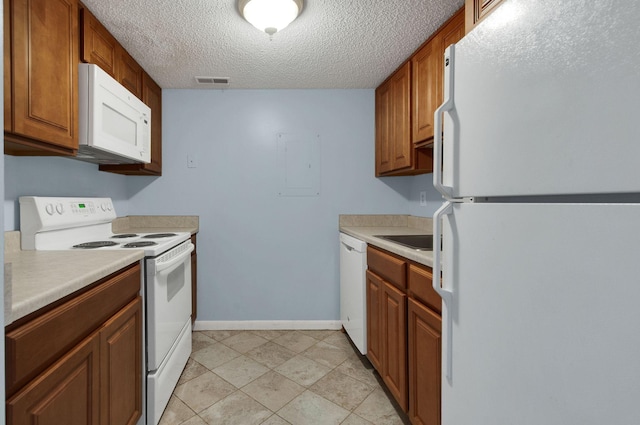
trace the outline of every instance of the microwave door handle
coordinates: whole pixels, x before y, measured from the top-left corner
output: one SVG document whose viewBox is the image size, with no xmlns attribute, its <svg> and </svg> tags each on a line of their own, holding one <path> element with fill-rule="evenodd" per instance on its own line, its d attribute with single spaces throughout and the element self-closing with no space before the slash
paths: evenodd
<svg viewBox="0 0 640 425">
<path fill-rule="evenodd" d="M 188 249 L 169 261 L 168 262 L 157 265 L 156 272 L 159 273 L 165 273 L 170 272 L 173 267 L 177 264 L 182 263 L 186 258 L 190 256 L 191 252 L 194 250 L 194 246 L 191 242 Z"/>
</svg>

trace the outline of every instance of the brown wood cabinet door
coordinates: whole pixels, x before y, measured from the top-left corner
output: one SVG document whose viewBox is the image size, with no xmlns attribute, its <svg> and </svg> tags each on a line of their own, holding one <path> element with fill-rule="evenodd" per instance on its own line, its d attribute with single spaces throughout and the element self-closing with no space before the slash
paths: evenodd
<svg viewBox="0 0 640 425">
<path fill-rule="evenodd" d="M 413 74 L 413 143 L 419 143 L 433 138 L 434 134 L 434 113 L 438 106 L 438 98 L 439 72 L 438 67 L 440 63 L 438 56 L 439 50 L 433 40 L 421 48 L 419 52 L 412 58 Z"/>
<path fill-rule="evenodd" d="M 117 78 L 116 67 L 118 42 L 87 8 L 82 8 L 80 12 L 81 24 L 81 61 L 97 65 L 114 78 Z"/>
<path fill-rule="evenodd" d="M 141 416 L 142 402 L 142 309 L 141 296 L 135 299 L 105 323 L 100 333 L 100 372 L 101 382 L 100 421 L 101 425 L 134 425 Z"/>
<path fill-rule="evenodd" d="M 407 336 L 406 295 L 395 287 L 385 282 L 383 286 L 382 301 L 382 333 L 383 337 L 382 377 L 389 390 L 404 411 L 407 411 L 408 403 L 407 368 Z"/>
<path fill-rule="evenodd" d="M 21 391 L 7 401 L 7 424 L 12 425 L 30 425 L 34 424 L 43 425 L 99 425 L 99 361 L 100 341 L 96 333 L 81 343 L 29 384 Z"/>
<path fill-rule="evenodd" d="M 451 19 L 439 32 L 436 38 L 439 46 L 439 50 L 437 54 L 438 61 L 437 70 L 438 74 L 437 95 L 437 104 L 438 106 L 443 103 L 444 99 L 444 53 L 447 47 L 459 41 L 464 37 L 465 33 L 464 9 L 460 9 Z"/>
<path fill-rule="evenodd" d="M 12 130 L 12 110 L 11 87 L 12 82 L 11 75 L 11 4 L 10 0 L 3 0 L 3 35 L 4 39 L 3 44 L 4 72 L 4 84 L 3 88 L 4 92 L 4 128 L 5 132 Z"/>
<path fill-rule="evenodd" d="M 398 170 L 412 166 L 413 150 L 413 146 L 411 142 L 411 62 L 407 62 L 392 78 L 392 121 L 393 125 L 392 138 L 392 170 Z"/>
<path fill-rule="evenodd" d="M 409 369 L 409 415 L 412 425 L 441 425 L 441 411 L 440 407 L 441 391 L 441 316 L 413 299 L 408 299 Z"/>
<path fill-rule="evenodd" d="M 117 48 L 117 54 L 118 58 L 116 67 L 117 77 L 116 79 L 126 88 L 134 94 L 138 98 L 142 99 L 142 73 L 143 71 L 141 67 L 129 54 L 122 46 L 118 45 Z"/>
<path fill-rule="evenodd" d="M 379 87 L 376 91 L 376 112 L 375 116 L 376 124 L 376 174 L 378 175 L 392 170 L 392 129 L 393 131 L 391 96 L 391 82 L 389 81 Z"/>
<path fill-rule="evenodd" d="M 465 33 L 470 32 L 475 26 L 477 24 L 495 9 L 502 0 L 465 0 Z"/>
<path fill-rule="evenodd" d="M 382 374 L 382 357 L 383 353 L 382 340 L 382 329 L 381 306 L 384 288 L 384 284 L 378 276 L 368 271 L 366 273 L 367 291 L 366 289 L 367 305 L 367 357 L 377 371 Z"/>
<path fill-rule="evenodd" d="M 77 129 L 78 125 L 78 65 L 79 61 L 78 32 L 78 5 L 76 0 L 11 0 L 11 64 L 12 92 L 10 108 L 12 112 L 11 132 L 19 136 L 47 143 L 42 147 L 50 146 L 52 151 L 62 154 L 72 154 L 78 149 Z"/>
</svg>

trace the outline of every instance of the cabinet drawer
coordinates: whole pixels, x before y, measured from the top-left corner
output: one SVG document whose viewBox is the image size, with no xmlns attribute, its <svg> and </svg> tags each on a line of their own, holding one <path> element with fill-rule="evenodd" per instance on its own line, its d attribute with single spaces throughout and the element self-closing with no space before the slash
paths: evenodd
<svg viewBox="0 0 640 425">
<path fill-rule="evenodd" d="M 32 379 L 100 326 L 137 295 L 140 289 L 140 264 L 135 265 L 97 286 L 23 325 L 8 332 L 5 337 L 6 373 L 6 390 L 8 396 Z"/>
<path fill-rule="evenodd" d="M 407 264 L 404 260 L 391 255 L 376 249 L 368 245 L 367 252 L 367 259 L 368 269 L 375 273 L 388 282 L 402 289 L 406 289 L 406 268 Z"/>
<path fill-rule="evenodd" d="M 433 288 L 432 284 L 433 276 L 430 268 L 423 268 L 412 264 L 409 268 L 408 288 L 411 295 L 439 313 L 441 313 L 441 309 L 442 301 L 440 297 Z"/>
</svg>

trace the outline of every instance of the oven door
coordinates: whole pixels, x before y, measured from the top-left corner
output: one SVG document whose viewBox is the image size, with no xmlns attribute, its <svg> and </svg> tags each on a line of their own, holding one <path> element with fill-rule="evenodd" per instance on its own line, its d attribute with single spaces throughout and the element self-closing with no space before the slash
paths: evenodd
<svg viewBox="0 0 640 425">
<path fill-rule="evenodd" d="M 147 318 L 147 371 L 154 371 L 158 368 L 183 329 L 186 323 L 190 321 L 191 309 L 191 253 L 195 247 L 189 240 L 156 257 L 146 259 L 146 290 Z"/>
</svg>

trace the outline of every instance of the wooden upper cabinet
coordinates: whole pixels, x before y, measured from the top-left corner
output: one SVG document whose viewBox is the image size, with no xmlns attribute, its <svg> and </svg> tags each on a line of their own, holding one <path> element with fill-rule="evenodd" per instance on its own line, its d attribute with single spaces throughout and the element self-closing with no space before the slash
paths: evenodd
<svg viewBox="0 0 640 425">
<path fill-rule="evenodd" d="M 19 155 L 74 155 L 78 148 L 78 66 L 79 61 L 78 30 L 78 4 L 76 0 L 4 0 L 4 14 L 9 16 L 9 22 L 4 18 L 5 56 L 5 121 L 5 148 L 5 153 Z"/>
<path fill-rule="evenodd" d="M 393 147 L 392 164 L 392 169 L 397 170 L 412 166 L 413 148 L 411 144 L 411 62 L 407 62 L 404 66 L 400 68 L 392 78 L 392 96 L 391 103 L 392 107 L 393 131 L 393 136 L 392 143 Z"/>
<path fill-rule="evenodd" d="M 117 58 L 117 47 L 119 43 L 117 41 L 89 10 L 83 7 L 80 12 L 81 38 L 81 59 L 83 62 L 96 64 L 113 78 L 117 78 L 116 70 Z"/>
<path fill-rule="evenodd" d="M 375 115 L 376 135 L 376 176 L 392 170 L 392 148 L 391 144 L 392 136 L 390 132 L 393 128 L 393 124 L 391 120 L 391 86 L 392 82 L 388 81 L 380 86 L 376 89 L 376 111 Z"/>
<path fill-rule="evenodd" d="M 459 41 L 464 35 L 464 8 L 455 13 L 412 58 L 413 66 L 413 143 L 418 144 L 432 144 L 434 133 L 434 115 L 435 111 L 443 101 L 444 68 L 443 57 L 445 49 L 450 45 Z"/>
<path fill-rule="evenodd" d="M 470 32 L 476 25 L 496 8 L 500 4 L 502 0 L 465 0 L 465 33 Z"/>
<path fill-rule="evenodd" d="M 434 134 L 434 113 L 438 106 L 438 63 L 439 65 L 438 54 L 439 50 L 432 39 L 418 51 L 412 58 L 413 70 L 413 143 L 419 143 L 433 138 Z"/>
<path fill-rule="evenodd" d="M 117 47 L 117 80 L 126 88 L 139 98 L 142 98 L 142 75 L 143 71 L 141 66 L 134 60 L 124 48 L 118 44 Z"/>
</svg>

